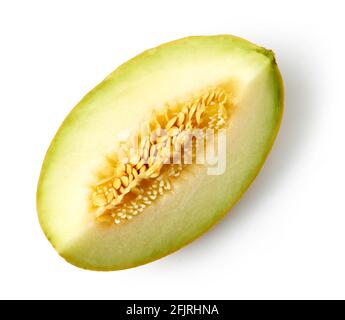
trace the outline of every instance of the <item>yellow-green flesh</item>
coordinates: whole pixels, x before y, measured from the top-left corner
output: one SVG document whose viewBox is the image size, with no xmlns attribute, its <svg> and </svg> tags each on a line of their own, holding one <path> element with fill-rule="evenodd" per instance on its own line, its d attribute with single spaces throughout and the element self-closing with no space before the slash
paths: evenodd
<svg viewBox="0 0 345 320">
<path fill-rule="evenodd" d="M 37 203 L 40 222 L 46 235 L 58 252 L 69 262 L 83 268 L 95 270 L 114 270 L 134 267 L 157 259 L 179 249 L 209 229 L 234 205 L 258 173 L 271 147 L 279 127 L 283 105 L 282 81 L 272 52 L 235 37 L 223 36 L 191 37 L 175 41 L 147 51 L 121 66 L 85 97 L 65 120 L 49 148 L 42 170 L 38 188 Z M 164 104 L 186 99 L 213 86 L 221 86 L 233 94 L 235 106 L 227 128 L 227 164 L 225 174 L 217 176 L 207 175 L 207 168 L 193 165 L 174 182 L 174 192 L 165 195 L 153 203 L 140 215 L 131 221 L 120 226 L 99 224 L 90 211 L 90 188 L 97 183 L 97 170 L 104 163 L 106 155 L 116 142 L 116 137 L 128 131 L 136 130 L 139 124 L 149 120 L 153 109 L 164 108 Z"/>
</svg>

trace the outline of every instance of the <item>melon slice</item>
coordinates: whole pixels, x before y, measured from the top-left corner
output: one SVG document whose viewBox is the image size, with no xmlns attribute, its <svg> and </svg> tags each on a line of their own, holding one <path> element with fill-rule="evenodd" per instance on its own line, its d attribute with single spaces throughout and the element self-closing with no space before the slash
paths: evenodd
<svg viewBox="0 0 345 320">
<path fill-rule="evenodd" d="M 227 35 L 185 38 L 148 50 L 122 65 L 82 99 L 65 120 L 50 146 L 43 165 L 37 193 L 37 205 L 40 223 L 47 237 L 60 255 L 69 262 L 81 268 L 103 271 L 125 269 L 144 264 L 162 257 L 177 250 L 201 235 L 222 218 L 239 199 L 259 172 L 277 134 L 283 111 L 283 89 L 282 80 L 272 52 L 242 39 Z"/>
</svg>

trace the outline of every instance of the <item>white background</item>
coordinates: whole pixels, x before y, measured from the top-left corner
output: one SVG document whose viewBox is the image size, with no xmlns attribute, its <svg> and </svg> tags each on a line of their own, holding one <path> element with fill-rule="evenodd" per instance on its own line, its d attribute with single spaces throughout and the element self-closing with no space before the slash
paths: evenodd
<svg viewBox="0 0 345 320">
<path fill-rule="evenodd" d="M 0 222 L 0 298 L 52 298 L 171 299 L 314 298 L 345 298 L 345 214 L 344 195 L 345 80 L 344 8 L 341 1 L 181 1 L 30 1 L 0 1 L 0 139 L 1 143 L 0 174 L 1 215 Z M 118 65 L 144 50 L 164 42 L 191 35 L 220 34 L 235 34 L 274 50 L 285 81 L 286 97 L 286 110 L 281 130 L 272 152 L 262 172 L 241 201 L 223 221 L 204 236 L 179 252 L 145 266 L 120 272 L 98 273 L 81 270 L 70 265 L 58 256 L 43 235 L 37 220 L 35 205 L 35 193 L 41 165 L 48 145 L 65 116 L 80 99 Z"/>
</svg>

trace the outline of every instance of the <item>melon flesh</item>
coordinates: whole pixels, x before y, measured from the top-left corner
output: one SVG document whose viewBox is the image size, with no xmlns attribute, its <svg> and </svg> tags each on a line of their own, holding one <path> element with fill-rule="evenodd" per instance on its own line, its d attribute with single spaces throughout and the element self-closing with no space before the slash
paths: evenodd
<svg viewBox="0 0 345 320">
<path fill-rule="evenodd" d="M 281 77 L 272 52 L 237 37 L 223 35 L 219 36 L 191 37 L 175 41 L 147 51 L 122 65 L 82 99 L 65 120 L 55 137 L 47 153 L 42 170 L 37 193 L 37 204 L 40 223 L 47 237 L 61 256 L 74 265 L 91 270 L 115 270 L 133 267 L 155 260 L 177 250 L 201 235 L 224 216 L 242 195 L 258 173 L 274 141 L 281 120 L 283 105 L 283 90 Z M 234 106 L 226 131 L 226 171 L 221 175 L 207 175 L 207 167 L 192 165 L 174 182 L 173 192 L 165 194 L 146 208 L 144 212 L 131 221 L 122 225 L 99 224 L 90 208 L 90 190 L 97 182 L 96 172 L 119 137 L 137 128 L 139 124 L 150 120 L 153 110 L 163 109 L 167 103 L 184 100 L 214 86 L 221 86 L 231 95 Z"/>
</svg>

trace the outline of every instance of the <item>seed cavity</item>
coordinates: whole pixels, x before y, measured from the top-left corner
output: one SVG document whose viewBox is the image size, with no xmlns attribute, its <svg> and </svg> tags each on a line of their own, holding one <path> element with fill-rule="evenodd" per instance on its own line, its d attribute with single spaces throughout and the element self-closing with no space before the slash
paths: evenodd
<svg viewBox="0 0 345 320">
<path fill-rule="evenodd" d="M 182 147 L 194 148 L 190 138 L 190 132 L 194 129 L 219 129 L 226 126 L 229 115 L 231 104 L 228 100 L 228 93 L 222 88 L 218 87 L 209 89 L 202 95 L 186 101 L 166 106 L 163 112 L 155 111 L 147 126 L 148 135 L 137 134 L 139 145 L 133 153 L 133 144 L 130 139 L 120 145 L 119 149 L 107 157 L 111 163 L 111 170 L 107 169 L 107 174 L 102 173 L 102 178 L 91 191 L 91 205 L 95 213 L 95 218 L 100 222 L 110 222 L 116 225 L 120 225 L 133 219 L 144 212 L 146 208 L 166 193 L 173 191 L 173 183 L 181 174 L 186 165 L 171 160 L 183 157 Z"/>
</svg>

